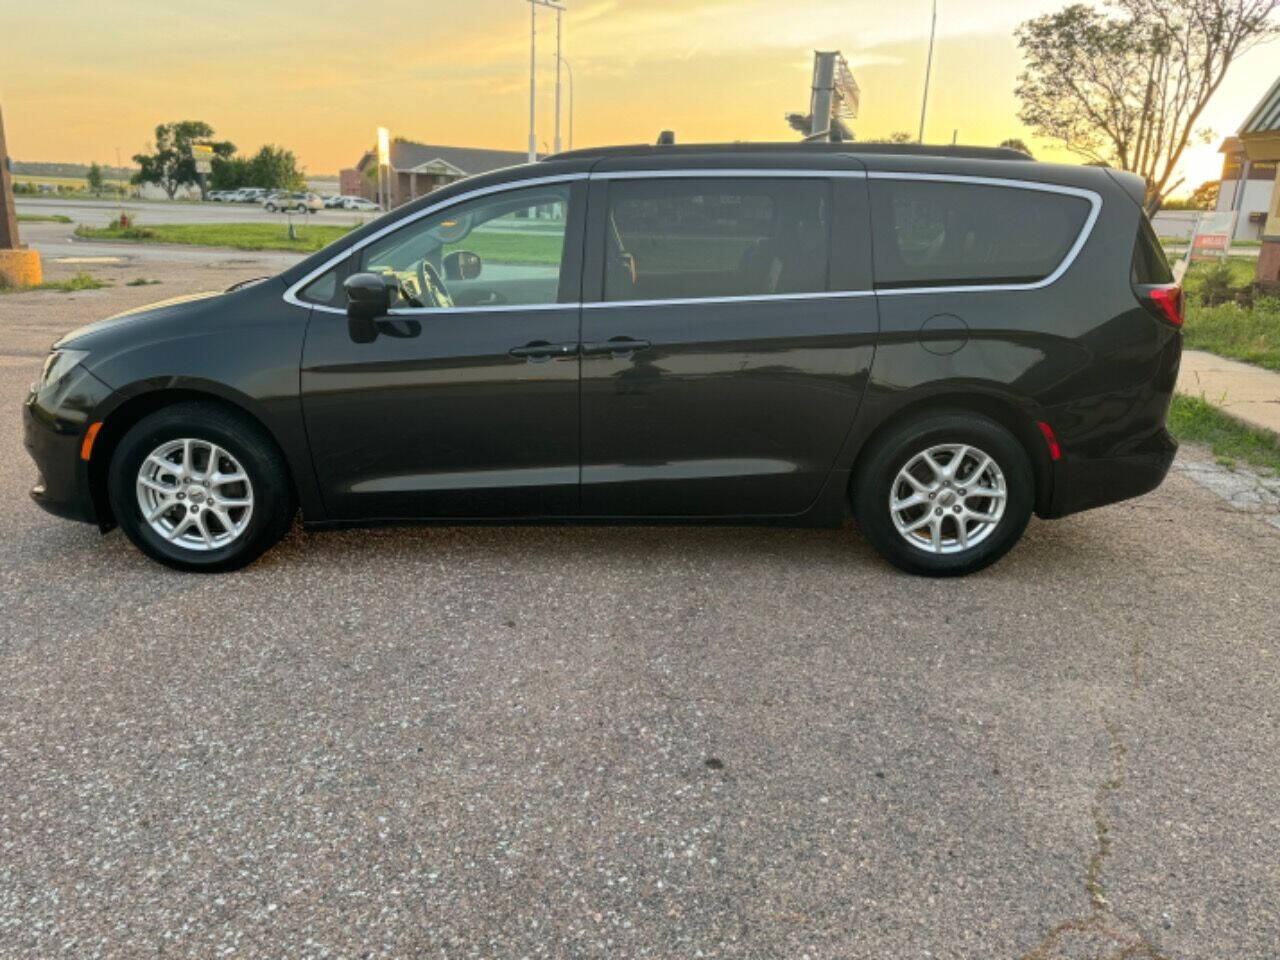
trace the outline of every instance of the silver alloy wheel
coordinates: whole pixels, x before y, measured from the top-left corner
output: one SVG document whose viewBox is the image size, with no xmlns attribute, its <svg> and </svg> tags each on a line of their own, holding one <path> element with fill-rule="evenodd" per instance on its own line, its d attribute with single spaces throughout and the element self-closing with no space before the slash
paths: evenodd
<svg viewBox="0 0 1280 960">
<path fill-rule="evenodd" d="M 142 462 L 136 479 L 136 495 L 143 517 L 153 530 L 166 540 L 189 550 L 206 551 L 223 548 L 236 541 L 248 526 L 254 508 L 253 489 L 247 472 L 230 453 L 207 440 L 184 438 L 166 442 L 151 452 Z"/>
<path fill-rule="evenodd" d="M 1003 516 L 1008 497 L 1004 476 L 994 459 L 976 447 L 963 444 L 938 444 L 916 454 L 902 467 L 889 490 L 889 509 L 897 532 L 913 547 L 928 553 L 953 554 L 972 548 L 991 535 Z"/>
</svg>

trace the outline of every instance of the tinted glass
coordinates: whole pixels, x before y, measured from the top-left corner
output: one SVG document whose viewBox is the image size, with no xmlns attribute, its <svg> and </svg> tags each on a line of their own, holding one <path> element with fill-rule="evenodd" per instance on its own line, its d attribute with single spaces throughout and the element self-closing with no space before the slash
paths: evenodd
<svg viewBox="0 0 1280 960">
<path fill-rule="evenodd" d="M 454 206 L 411 223 L 366 247 L 361 253 L 360 270 L 379 273 L 394 281 L 396 293 L 392 308 L 431 308 L 479 304 L 524 305 L 557 302 L 569 204 L 569 186 L 558 184 L 545 187 L 508 191 Z M 479 258 L 478 273 L 471 266 L 461 273 L 456 254 L 471 253 Z"/>
<path fill-rule="evenodd" d="M 831 206 L 829 185 L 823 180 L 776 180 L 746 178 L 735 180 L 707 179 L 675 180 L 618 180 L 610 184 L 604 298 L 610 301 L 766 295 L 823 291 L 827 289 Z"/>
<path fill-rule="evenodd" d="M 1140 219 L 1139 232 L 1135 247 L 1133 267 L 1133 279 L 1136 284 L 1165 284 L 1173 281 L 1173 275 L 1162 247 L 1147 217 L 1143 215 Z"/>
<path fill-rule="evenodd" d="M 1090 210 L 1090 202 L 1078 197 L 1037 190 L 948 182 L 897 180 L 873 180 L 871 185 L 875 246 L 874 251 L 876 286 L 893 287 L 1039 281 L 1057 269 L 1079 236 Z"/>
</svg>

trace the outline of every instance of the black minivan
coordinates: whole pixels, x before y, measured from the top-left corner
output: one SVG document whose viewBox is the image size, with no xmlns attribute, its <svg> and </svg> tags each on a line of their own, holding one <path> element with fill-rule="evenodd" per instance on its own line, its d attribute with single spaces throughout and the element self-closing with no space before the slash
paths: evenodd
<svg viewBox="0 0 1280 960">
<path fill-rule="evenodd" d="M 1141 207 L 1143 182 L 1107 168 L 1045 165 L 1014 151 L 844 144 L 627 147 L 580 151 L 458 182 L 396 209 L 271 279 L 155 305 L 78 329 L 57 342 L 25 404 L 25 441 L 41 473 L 31 495 L 51 513 L 122 530 L 151 558 L 190 571 L 232 570 L 253 560 L 285 534 L 299 508 L 307 528 L 404 521 L 776 522 L 834 526 L 852 512 L 863 532 L 892 564 L 919 574 L 961 574 L 989 565 L 1017 542 L 1033 511 L 1048 519 L 1138 495 L 1159 485 L 1177 449 L 1164 424 L 1180 358 L 1181 294 Z"/>
</svg>

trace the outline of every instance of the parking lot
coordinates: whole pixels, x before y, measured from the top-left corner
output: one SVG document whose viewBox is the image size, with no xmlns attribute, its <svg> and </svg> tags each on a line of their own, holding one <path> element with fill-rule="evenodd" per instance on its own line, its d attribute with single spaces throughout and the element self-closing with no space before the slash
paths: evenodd
<svg viewBox="0 0 1280 960">
<path fill-rule="evenodd" d="M 854 529 L 529 527 L 394 529 L 291 536 L 255 566 L 225 577 L 182 576 L 146 560 L 121 537 L 47 517 L 26 496 L 35 472 L 20 442 L 19 404 L 50 342 L 62 331 L 122 308 L 279 269 L 269 255 L 184 253 L 183 261 L 133 260 L 93 268 L 112 289 L 0 296 L 0 956 L 565 957 L 1274 958 L 1280 937 L 1280 530 L 1273 515 L 1234 508 L 1192 476 L 1215 468 L 1205 451 L 1186 450 L 1163 488 L 1139 500 L 1029 528 L 1025 541 L 999 565 L 964 581 L 915 580 L 886 567 Z M 81 267 L 45 264 L 54 277 Z M 125 287 L 139 274 L 160 284 Z"/>
</svg>

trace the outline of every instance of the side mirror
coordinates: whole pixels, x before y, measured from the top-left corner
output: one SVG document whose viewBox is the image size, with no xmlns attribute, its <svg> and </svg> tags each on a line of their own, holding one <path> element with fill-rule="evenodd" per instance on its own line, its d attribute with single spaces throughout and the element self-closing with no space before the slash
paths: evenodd
<svg viewBox="0 0 1280 960">
<path fill-rule="evenodd" d="M 358 320 L 370 320 L 386 316 L 390 308 L 391 300 L 391 291 L 383 277 L 375 273 L 365 272 L 352 275 L 343 282 L 348 301 L 347 313 L 350 318 Z"/>
<path fill-rule="evenodd" d="M 470 251 L 454 251 L 445 256 L 442 262 L 446 280 L 473 280 L 480 276 L 482 268 L 482 261 L 480 256 Z"/>
</svg>

